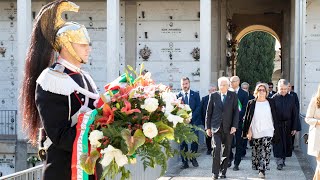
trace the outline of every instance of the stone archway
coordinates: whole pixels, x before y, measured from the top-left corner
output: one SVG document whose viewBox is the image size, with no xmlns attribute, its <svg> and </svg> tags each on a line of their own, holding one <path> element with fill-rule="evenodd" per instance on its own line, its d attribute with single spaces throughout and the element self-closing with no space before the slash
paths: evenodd
<svg viewBox="0 0 320 180">
<path fill-rule="evenodd" d="M 238 43 L 240 42 L 242 38 L 251 33 L 257 31 L 261 31 L 269 34 L 275 38 L 280 44 L 282 46 L 281 40 L 279 35 L 276 32 L 276 31 L 271 28 L 267 26 L 261 25 L 251 25 L 244 28 L 236 34 L 235 39 Z M 274 61 L 274 72 L 272 76 L 272 80 L 273 82 L 275 72 L 277 72 L 276 77 L 274 78 L 278 78 L 274 81 L 278 81 L 282 76 L 282 61 L 280 48 L 279 50 L 275 50 L 276 52 L 275 58 Z M 233 71 L 236 72 L 236 71 L 237 70 Z M 236 61 L 235 64 L 236 66 Z"/>
<path fill-rule="evenodd" d="M 274 30 L 266 26 L 262 25 L 253 25 L 249 26 L 241 30 L 236 36 L 235 40 L 237 40 L 237 42 L 240 42 L 243 37 L 252 32 L 257 31 L 262 31 L 268 33 L 274 37 L 281 43 L 280 37 L 278 35 Z"/>
</svg>

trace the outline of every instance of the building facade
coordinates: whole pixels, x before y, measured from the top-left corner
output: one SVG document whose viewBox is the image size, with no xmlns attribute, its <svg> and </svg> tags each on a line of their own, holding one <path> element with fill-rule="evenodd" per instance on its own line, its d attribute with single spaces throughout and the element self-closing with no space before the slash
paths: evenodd
<svg viewBox="0 0 320 180">
<path fill-rule="evenodd" d="M 201 96 L 206 95 L 209 85 L 214 82 L 221 76 L 230 76 L 236 72 L 235 63 L 230 56 L 232 49 L 231 43 L 238 42 L 247 34 L 254 31 L 264 31 L 274 36 L 281 43 L 281 64 L 276 75 L 287 79 L 295 85 L 295 90 L 300 97 L 301 109 L 301 115 L 305 114 L 307 106 L 319 83 L 320 69 L 320 56 L 316 53 L 320 43 L 320 0 L 264 0 L 260 1 L 250 0 L 165 0 L 147 0 L 141 1 L 135 0 L 113 1 L 99 0 L 92 1 L 74 0 L 80 7 L 79 13 L 65 12 L 62 17 L 68 21 L 75 21 L 86 25 L 92 40 L 92 51 L 89 62 L 84 68 L 90 72 L 101 91 L 104 85 L 114 79 L 123 72 L 127 64 L 138 70 L 143 62 L 146 70 L 150 71 L 156 81 L 167 85 L 171 82 L 175 91 L 180 89 L 180 78 L 187 75 L 191 81 L 191 88 L 200 92 Z M 32 0 L 0 0 L 0 128 L 0 172 L 4 175 L 30 167 L 26 160 L 30 156 L 35 154 L 36 150 L 29 145 L 22 130 L 18 105 L 19 89 L 23 75 L 24 60 L 29 41 L 33 20 L 43 5 L 50 1 Z M 303 124 L 303 132 L 307 131 L 307 125 Z M 301 148 L 305 151 L 305 147 L 302 143 Z"/>
</svg>

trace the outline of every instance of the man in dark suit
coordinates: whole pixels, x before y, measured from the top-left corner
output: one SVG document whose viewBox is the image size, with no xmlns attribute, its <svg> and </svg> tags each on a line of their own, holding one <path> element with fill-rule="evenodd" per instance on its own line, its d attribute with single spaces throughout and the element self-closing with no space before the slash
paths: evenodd
<svg viewBox="0 0 320 180">
<path fill-rule="evenodd" d="M 240 104 L 238 104 L 239 115 L 237 131 L 235 135 L 236 145 L 236 150 L 234 160 L 234 166 L 233 170 L 238 171 L 239 169 L 239 165 L 241 161 L 241 159 L 246 150 L 244 149 L 243 144 L 242 131 L 243 117 L 245 113 L 246 108 L 248 101 L 249 96 L 247 92 L 240 88 L 240 79 L 238 76 L 234 76 L 230 78 L 231 86 L 231 87 L 235 93 L 236 93 L 239 100 Z M 229 152 L 232 153 L 232 152 L 233 151 Z"/>
<path fill-rule="evenodd" d="M 269 89 L 268 99 L 269 98 L 270 98 L 275 94 L 277 93 L 273 90 L 273 88 L 274 84 L 271 82 L 268 83 Z"/>
<path fill-rule="evenodd" d="M 229 156 L 231 148 L 231 143 L 233 138 L 233 134 L 235 133 L 238 126 L 239 121 L 238 98 L 235 92 L 228 91 L 230 81 L 225 77 L 220 77 L 218 80 L 219 91 L 214 93 L 210 95 L 207 110 L 205 121 L 205 126 L 206 132 L 208 136 L 212 136 L 213 152 L 213 162 L 212 167 L 213 179 L 218 179 L 219 175 L 219 170 L 221 173 L 220 178 L 226 178 L 226 173 L 228 166 Z M 222 149 L 222 156 L 220 159 L 221 147 Z"/>
<path fill-rule="evenodd" d="M 202 123 L 205 127 L 205 120 L 207 109 L 208 102 L 210 94 L 215 92 L 217 89 L 216 85 L 211 85 L 209 88 L 209 94 L 203 97 L 202 96 L 201 105 L 201 117 Z M 212 149 L 213 151 L 212 147 L 212 143 L 211 145 L 212 138 L 210 136 L 206 136 L 207 153 L 207 155 L 211 155 Z"/>
<path fill-rule="evenodd" d="M 181 80 L 181 86 L 182 90 L 177 96 L 178 98 L 182 98 L 183 103 L 189 105 L 192 111 L 192 118 L 190 123 L 194 125 L 199 125 L 201 124 L 200 117 L 200 98 L 199 93 L 192 90 L 190 90 L 190 81 L 188 77 L 183 77 Z M 182 163 L 181 169 L 185 169 L 189 167 L 188 162 L 188 160 L 182 156 L 181 156 L 183 165 Z M 198 143 L 196 142 L 192 142 L 191 145 L 191 149 L 190 147 L 191 152 L 195 152 L 195 154 L 198 150 Z M 186 152 L 188 151 L 188 145 L 186 142 L 182 142 L 180 146 L 180 150 L 182 150 Z M 199 166 L 197 161 L 196 158 L 190 160 L 192 164 L 195 168 Z M 198 135 L 198 131 L 194 132 Z"/>
</svg>

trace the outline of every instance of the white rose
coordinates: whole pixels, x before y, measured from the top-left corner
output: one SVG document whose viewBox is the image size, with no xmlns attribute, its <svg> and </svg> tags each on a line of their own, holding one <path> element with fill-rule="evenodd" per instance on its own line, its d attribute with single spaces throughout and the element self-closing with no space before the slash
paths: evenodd
<svg viewBox="0 0 320 180">
<path fill-rule="evenodd" d="M 151 122 L 146 122 L 148 123 L 144 123 L 142 129 L 143 127 L 143 132 L 145 136 L 151 139 L 155 137 L 156 135 L 157 137 L 158 131 L 158 130 L 155 124 Z"/>
<path fill-rule="evenodd" d="M 142 104 L 141 107 L 141 108 L 145 109 L 149 112 L 151 112 L 149 113 L 153 112 L 158 108 L 159 104 L 158 99 L 154 98 L 149 98 L 145 99 L 143 106 Z"/>
<path fill-rule="evenodd" d="M 90 144 L 94 146 L 98 147 L 102 144 L 98 141 L 104 137 L 103 134 L 103 132 L 98 130 L 94 130 L 90 133 L 89 138 Z"/>
<path fill-rule="evenodd" d="M 167 118 L 169 122 L 173 122 L 173 127 L 176 127 L 176 124 L 180 123 L 184 123 L 183 122 L 184 119 L 181 117 L 176 115 L 170 114 L 169 114 Z"/>
<path fill-rule="evenodd" d="M 125 166 L 123 165 L 128 164 L 128 160 L 127 156 L 123 154 L 121 150 L 115 148 L 111 145 L 107 145 L 109 146 L 105 149 L 101 150 L 101 154 L 104 154 L 103 158 L 100 162 L 100 165 L 101 163 L 103 167 L 105 167 L 109 165 L 114 158 L 115 160 L 117 165 L 120 167 Z"/>
</svg>

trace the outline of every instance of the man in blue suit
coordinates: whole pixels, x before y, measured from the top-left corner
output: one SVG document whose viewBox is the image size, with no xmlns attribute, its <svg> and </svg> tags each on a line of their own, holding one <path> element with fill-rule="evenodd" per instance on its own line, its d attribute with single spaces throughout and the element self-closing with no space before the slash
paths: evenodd
<svg viewBox="0 0 320 180">
<path fill-rule="evenodd" d="M 247 92 L 240 88 L 240 79 L 238 76 L 234 76 L 230 78 L 231 86 L 231 87 L 238 97 L 238 99 L 241 104 L 238 104 L 239 110 L 239 119 L 238 128 L 235 135 L 236 143 L 236 150 L 234 160 L 234 166 L 233 170 L 236 171 L 238 171 L 240 162 L 245 150 L 246 150 L 243 146 L 242 129 L 243 119 L 248 101 L 249 96 Z"/>
<path fill-rule="evenodd" d="M 199 93 L 192 90 L 190 90 L 190 81 L 188 77 L 183 77 L 181 80 L 181 86 L 182 90 L 177 96 L 178 98 L 182 98 L 183 103 L 189 105 L 192 111 L 192 118 L 190 123 L 194 125 L 199 125 L 201 124 L 200 117 L 200 98 Z M 182 157 L 181 156 L 183 165 L 182 163 L 181 169 L 185 169 L 189 167 L 187 158 Z M 191 149 L 190 147 L 191 152 L 195 152 L 195 154 L 198 150 L 198 143 L 196 142 L 192 142 L 191 145 Z M 186 142 L 182 142 L 180 146 L 180 150 L 184 150 L 186 153 L 188 150 L 188 145 Z M 192 164 L 195 168 L 199 166 L 197 161 L 196 158 L 190 160 Z M 198 132 L 195 133 L 198 135 Z"/>
<path fill-rule="evenodd" d="M 208 92 L 209 94 L 203 97 L 202 96 L 201 105 L 201 117 L 202 123 L 205 127 L 205 120 L 207 109 L 209 98 L 210 95 L 216 91 L 217 91 L 217 89 L 216 85 L 211 85 L 209 88 Z M 208 136 L 206 136 L 207 153 L 207 155 L 211 155 L 212 149 L 213 151 L 211 140 L 212 142 L 212 137 Z"/>
</svg>

